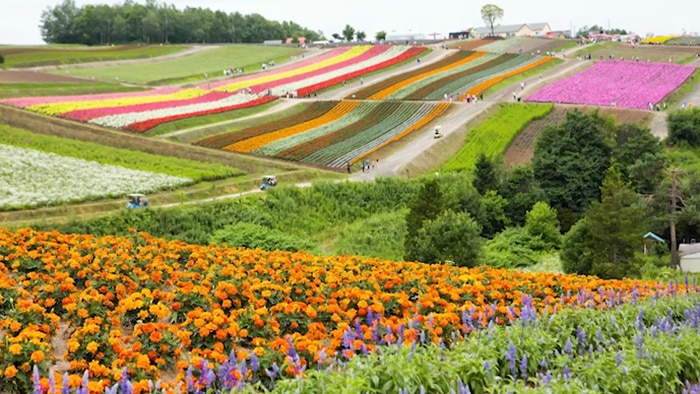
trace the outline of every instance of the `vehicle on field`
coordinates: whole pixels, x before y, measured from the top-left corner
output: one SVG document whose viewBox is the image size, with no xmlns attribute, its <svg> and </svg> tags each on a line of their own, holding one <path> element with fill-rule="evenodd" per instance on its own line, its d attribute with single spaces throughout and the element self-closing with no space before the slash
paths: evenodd
<svg viewBox="0 0 700 394">
<path fill-rule="evenodd" d="M 443 136 L 441 132 L 439 131 L 441 127 L 442 126 L 438 126 L 440 125 L 436 126 L 434 134 L 434 138 L 437 139 L 441 138 Z"/>
<path fill-rule="evenodd" d="M 128 209 L 132 209 L 145 208 L 151 206 L 145 194 L 137 193 L 126 194 L 128 199 L 127 206 Z"/>
<path fill-rule="evenodd" d="M 276 176 L 272 175 L 266 175 L 262 177 L 261 185 L 260 186 L 260 190 L 265 190 L 271 187 L 275 187 L 278 184 Z"/>
</svg>

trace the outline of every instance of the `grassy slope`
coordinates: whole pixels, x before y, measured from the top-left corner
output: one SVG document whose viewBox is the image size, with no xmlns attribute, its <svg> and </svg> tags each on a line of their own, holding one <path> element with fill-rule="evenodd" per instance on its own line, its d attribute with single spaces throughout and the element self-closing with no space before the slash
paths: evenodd
<svg viewBox="0 0 700 394">
<path fill-rule="evenodd" d="M 47 46 L 25 47 L 3 47 L 1 51 L 5 54 L 5 66 L 14 68 L 81 63 L 101 61 L 121 60 L 156 57 L 174 53 L 184 50 L 187 46 L 179 45 L 164 46 L 96 47 L 71 46 L 67 47 Z"/>
<path fill-rule="evenodd" d="M 531 70 L 521 73 L 509 78 L 507 78 L 488 89 L 483 94 L 488 97 L 490 95 L 504 88 L 536 76 L 541 74 L 545 71 L 549 69 L 553 68 L 563 63 L 564 61 L 560 59 L 555 59 L 546 63 Z"/>
<path fill-rule="evenodd" d="M 0 124 L 0 143 L 10 145 L 53 153 L 63 156 L 73 157 L 133 169 L 186 177 L 196 180 L 216 179 L 242 175 L 243 171 L 221 164 L 199 162 L 171 157 L 167 157 L 124 149 L 113 148 L 95 143 L 33 133 L 29 131 Z"/>
<path fill-rule="evenodd" d="M 129 82 L 144 84 L 161 84 L 180 83 L 203 80 L 205 71 L 211 77 L 220 77 L 223 69 L 244 67 L 248 71 L 259 69 L 262 63 L 275 59 L 281 59 L 288 60 L 289 56 L 298 54 L 301 50 L 293 48 L 247 45 L 226 45 L 179 58 L 140 64 L 71 70 L 72 76 L 93 77 L 104 80 Z"/>
<path fill-rule="evenodd" d="M 672 58 L 673 62 L 682 64 L 695 58 L 696 49 L 687 47 L 671 46 L 639 45 L 633 47 L 630 45 L 617 42 L 606 42 L 604 43 L 599 43 L 576 52 L 572 57 L 591 54 L 592 58 L 596 60 L 601 56 L 606 60 L 611 54 L 618 60 L 621 56 L 628 60 L 634 57 L 639 57 L 641 61 L 649 60 L 653 62 L 668 62 L 669 58 Z"/>
<path fill-rule="evenodd" d="M 97 82 L 79 83 L 18 83 L 0 84 L 0 98 L 36 96 L 61 96 L 90 94 L 123 92 L 140 91 L 145 89 L 140 87 L 126 86 L 119 84 Z"/>
</svg>

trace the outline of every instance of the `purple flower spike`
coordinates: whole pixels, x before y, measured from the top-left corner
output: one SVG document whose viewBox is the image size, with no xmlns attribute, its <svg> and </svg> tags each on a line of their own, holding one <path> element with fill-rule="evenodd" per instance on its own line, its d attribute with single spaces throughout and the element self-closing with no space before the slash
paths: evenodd
<svg viewBox="0 0 700 394">
<path fill-rule="evenodd" d="M 562 371 L 563 376 L 565 380 L 569 380 L 571 376 L 570 370 L 568 366 L 569 365 L 565 365 Z"/>
<path fill-rule="evenodd" d="M 521 372 L 521 376 L 523 379 L 527 379 L 528 375 L 528 362 L 527 355 L 525 354 L 523 354 L 521 361 L 521 366 L 520 364 Z"/>
<path fill-rule="evenodd" d="M 69 380 L 69 376 L 67 372 L 65 372 L 62 377 L 62 393 L 60 394 L 70 394 Z"/>
</svg>

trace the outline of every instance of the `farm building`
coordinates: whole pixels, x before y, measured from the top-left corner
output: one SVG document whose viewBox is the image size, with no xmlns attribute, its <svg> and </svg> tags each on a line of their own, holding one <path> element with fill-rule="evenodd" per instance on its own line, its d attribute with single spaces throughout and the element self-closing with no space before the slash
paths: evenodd
<svg viewBox="0 0 700 394">
<path fill-rule="evenodd" d="M 680 266 L 681 270 L 689 272 L 700 272 L 700 243 L 693 243 L 687 244 L 683 243 L 678 246 L 678 253 L 680 257 Z"/>
<path fill-rule="evenodd" d="M 425 40 L 425 35 L 422 33 L 414 33 L 409 31 L 409 32 L 400 33 L 394 32 L 387 34 L 385 41 L 390 41 L 388 42 L 397 41 L 409 41 L 409 42 Z"/>
<path fill-rule="evenodd" d="M 504 38 L 516 36 L 540 36 L 544 37 L 548 33 L 552 31 L 548 23 L 524 23 L 526 24 L 503 25 L 495 26 L 493 34 Z M 490 27 L 479 27 L 474 30 L 475 37 L 485 37 L 491 35 L 491 31 Z"/>
<path fill-rule="evenodd" d="M 449 35 L 449 39 L 466 39 L 470 38 L 470 32 L 468 31 L 460 31 L 456 32 L 450 32 Z"/>
</svg>

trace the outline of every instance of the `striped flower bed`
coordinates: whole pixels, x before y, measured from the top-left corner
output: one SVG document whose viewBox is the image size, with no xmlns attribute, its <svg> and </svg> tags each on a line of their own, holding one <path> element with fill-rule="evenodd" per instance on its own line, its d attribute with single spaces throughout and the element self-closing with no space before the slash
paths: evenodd
<svg viewBox="0 0 700 394">
<path fill-rule="evenodd" d="M 388 67 L 417 55 L 426 50 L 426 47 L 393 46 L 383 45 L 368 46 L 335 49 L 328 53 L 302 62 L 266 72 L 225 81 L 212 90 L 200 88 L 182 89 L 159 89 L 148 92 L 142 92 L 102 95 L 87 95 L 63 98 L 49 97 L 36 97 L 4 100 L 0 102 L 48 115 L 61 117 L 108 127 L 143 132 L 163 123 L 186 118 L 224 112 L 266 103 L 289 92 L 296 92 L 300 95 L 307 95 L 340 82 Z M 251 145 L 251 149 L 256 149 L 259 145 Z"/>
<path fill-rule="evenodd" d="M 244 130 L 209 138 L 198 142 L 199 145 L 246 153 L 251 153 L 339 169 L 344 167 L 347 162 L 353 162 L 423 127 L 442 114 L 450 107 L 450 103 L 386 102 L 377 102 L 343 101 L 339 102 L 318 102 L 313 104 L 307 112 L 312 112 L 314 116 L 301 118 L 297 115 Z M 223 143 L 237 141 L 227 145 Z"/>
</svg>

